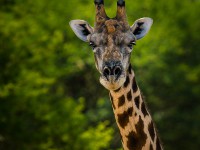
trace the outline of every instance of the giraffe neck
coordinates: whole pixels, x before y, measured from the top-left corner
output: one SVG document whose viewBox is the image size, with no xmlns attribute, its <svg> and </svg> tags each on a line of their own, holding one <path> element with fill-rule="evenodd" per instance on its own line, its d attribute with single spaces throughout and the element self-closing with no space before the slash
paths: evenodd
<svg viewBox="0 0 200 150">
<path fill-rule="evenodd" d="M 115 117 L 121 136 L 122 140 L 122 143 L 124 150 L 161 150 L 162 148 L 160 144 L 159 138 L 157 134 L 151 117 L 142 98 L 141 93 L 136 83 L 134 73 L 130 64 L 128 71 L 128 76 L 127 74 L 126 80 L 123 86 L 117 90 L 113 91 L 110 91 L 110 97 L 112 104 Z"/>
</svg>

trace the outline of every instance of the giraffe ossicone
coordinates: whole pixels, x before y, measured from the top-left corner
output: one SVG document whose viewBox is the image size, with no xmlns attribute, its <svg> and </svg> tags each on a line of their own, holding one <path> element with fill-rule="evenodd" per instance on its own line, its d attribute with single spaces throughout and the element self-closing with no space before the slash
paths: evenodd
<svg viewBox="0 0 200 150">
<path fill-rule="evenodd" d="M 130 58 L 132 50 L 137 41 L 146 35 L 150 29 L 153 22 L 151 18 L 146 17 L 136 20 L 132 26 L 129 26 L 126 15 L 125 6 L 125 0 L 117 0 L 117 13 L 115 18 L 109 18 L 106 13 L 104 7 L 104 0 L 94 0 L 96 11 L 95 22 L 95 26 L 91 27 L 86 21 L 82 20 L 74 20 L 70 21 L 70 25 L 77 37 L 84 41 L 89 43 L 93 50 L 95 59 L 95 63 L 96 67 L 100 74 L 100 82 L 104 87 L 110 91 L 110 97 L 112 104 L 115 117 L 122 139 L 122 143 L 124 150 L 158 150 L 162 149 L 158 136 L 151 117 L 142 98 L 140 91 L 136 83 L 135 76 L 130 64 Z"/>
</svg>

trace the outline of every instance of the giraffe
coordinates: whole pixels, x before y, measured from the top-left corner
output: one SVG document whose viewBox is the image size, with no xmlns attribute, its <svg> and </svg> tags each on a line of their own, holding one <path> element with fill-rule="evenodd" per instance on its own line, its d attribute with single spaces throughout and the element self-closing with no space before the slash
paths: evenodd
<svg viewBox="0 0 200 150">
<path fill-rule="evenodd" d="M 92 48 L 94 53 L 95 63 L 96 67 L 100 74 L 100 82 L 105 88 L 109 90 L 109 94 L 113 109 L 116 121 L 120 132 L 121 138 L 122 143 L 124 150 L 161 150 L 163 149 L 161 144 L 154 124 L 151 116 L 142 97 L 140 90 L 136 82 L 134 72 L 131 66 L 130 61 L 131 53 L 136 41 L 140 39 L 146 35 L 150 29 L 153 22 L 151 18 L 146 17 L 136 20 L 132 26 L 129 26 L 126 15 L 125 8 L 125 0 L 117 0 L 117 14 L 115 18 L 109 18 L 106 13 L 104 7 L 104 0 L 94 0 L 96 11 L 95 23 L 94 28 L 89 25 L 86 21 L 82 20 L 74 20 L 70 21 L 70 25 L 77 37 L 84 41 L 89 43 Z"/>
</svg>

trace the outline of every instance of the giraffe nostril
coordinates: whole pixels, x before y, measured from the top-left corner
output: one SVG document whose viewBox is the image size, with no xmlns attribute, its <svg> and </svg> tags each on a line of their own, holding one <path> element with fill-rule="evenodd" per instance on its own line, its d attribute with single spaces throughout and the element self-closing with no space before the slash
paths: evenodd
<svg viewBox="0 0 200 150">
<path fill-rule="evenodd" d="M 107 79 L 110 74 L 111 74 L 111 70 L 107 67 L 105 67 L 103 71 L 103 74 Z"/>
<path fill-rule="evenodd" d="M 121 73 L 121 67 L 120 66 L 116 66 L 114 69 L 114 74 L 115 76 L 119 76 Z"/>
<path fill-rule="evenodd" d="M 122 67 L 121 62 L 117 61 L 109 61 L 105 62 L 105 63 L 103 67 L 102 74 L 109 82 L 116 82 L 119 77 L 121 76 L 122 72 Z"/>
<path fill-rule="evenodd" d="M 114 78 L 116 81 L 120 76 L 122 72 L 122 70 L 120 66 L 114 66 L 113 68 L 106 66 L 105 66 L 103 70 L 103 71 L 104 78 L 105 76 L 107 80 L 109 80 L 109 76 L 114 76 L 111 78 L 115 77 Z"/>
</svg>

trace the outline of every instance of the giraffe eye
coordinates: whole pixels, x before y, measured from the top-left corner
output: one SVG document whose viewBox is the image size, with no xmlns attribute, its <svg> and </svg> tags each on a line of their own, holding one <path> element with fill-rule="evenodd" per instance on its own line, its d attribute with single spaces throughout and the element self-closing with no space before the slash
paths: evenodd
<svg viewBox="0 0 200 150">
<path fill-rule="evenodd" d="M 136 43 L 137 42 L 133 41 L 129 43 L 128 46 L 131 50 L 133 47 L 133 45 L 136 45 Z"/>
<path fill-rule="evenodd" d="M 93 49 L 97 46 L 93 43 L 95 42 L 90 42 L 89 44 L 92 48 Z"/>
</svg>

